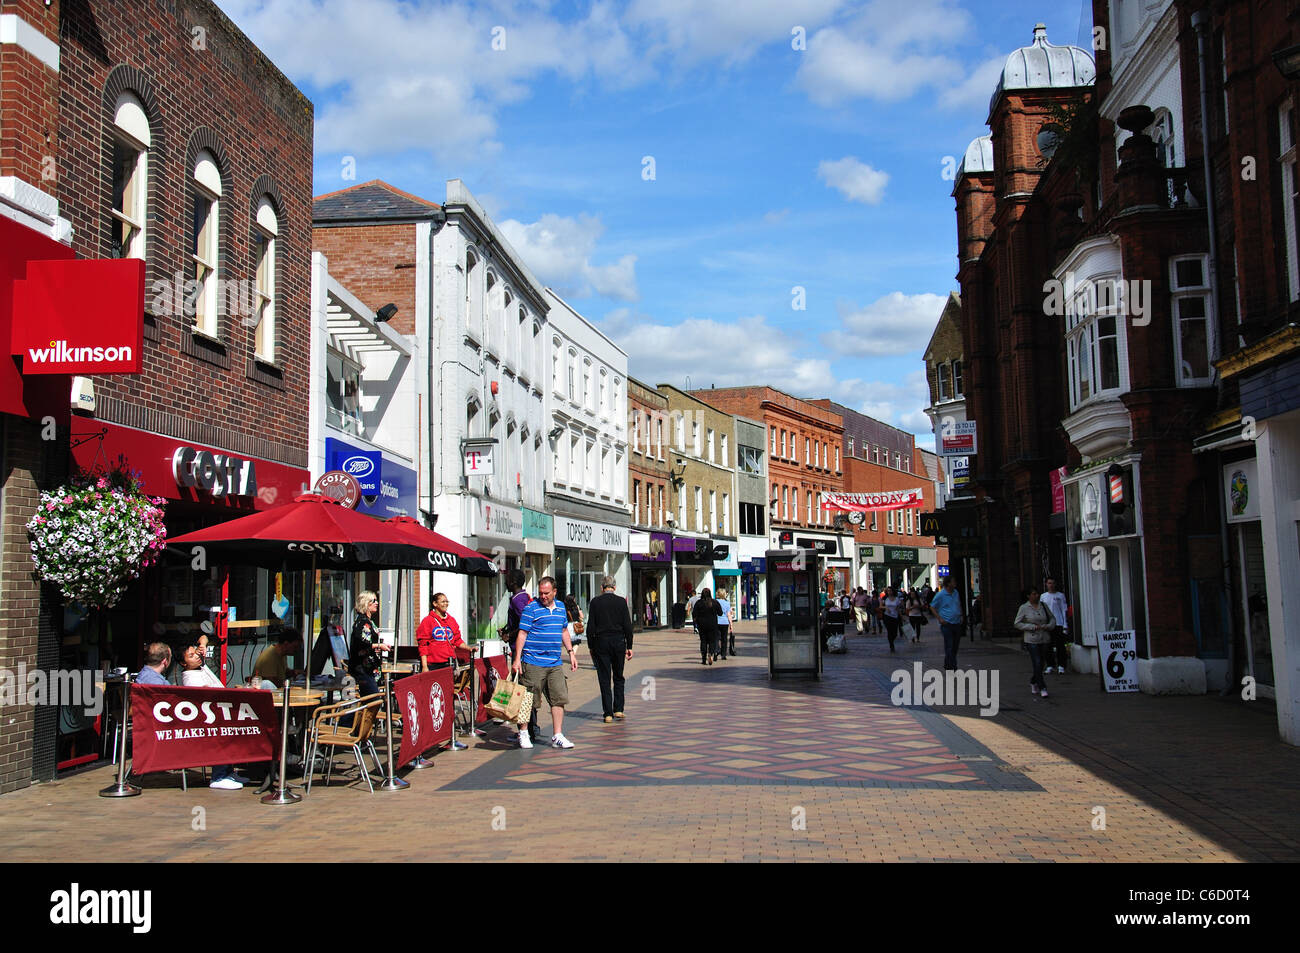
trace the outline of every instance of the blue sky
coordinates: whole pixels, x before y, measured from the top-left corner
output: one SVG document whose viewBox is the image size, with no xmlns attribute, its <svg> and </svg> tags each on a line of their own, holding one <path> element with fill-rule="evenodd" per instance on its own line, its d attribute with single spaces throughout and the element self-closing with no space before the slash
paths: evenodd
<svg viewBox="0 0 1300 953">
<path fill-rule="evenodd" d="M 633 0 L 565 3 L 435 2 L 428 0 L 217 0 L 222 8 L 316 104 L 316 194 L 377 178 L 437 202 L 444 198 L 446 178 L 463 178 L 534 271 L 629 352 L 631 373 L 644 381 L 694 385 L 770 384 L 801 396 L 828 396 L 918 434 L 920 444 L 931 447 L 921 356 L 956 271 L 955 215 L 943 162 L 984 132 L 988 102 L 1008 53 L 1031 42 L 1034 23 L 1045 22 L 1052 43 L 1090 45 L 1090 0 Z M 343 179 L 346 156 L 355 162 L 355 180 Z"/>
</svg>

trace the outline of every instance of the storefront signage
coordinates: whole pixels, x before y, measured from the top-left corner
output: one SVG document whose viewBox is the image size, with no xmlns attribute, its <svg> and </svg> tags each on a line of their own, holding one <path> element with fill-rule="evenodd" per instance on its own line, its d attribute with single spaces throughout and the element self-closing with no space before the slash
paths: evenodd
<svg viewBox="0 0 1300 953">
<path fill-rule="evenodd" d="M 1081 519 L 1083 538 L 1087 539 L 1104 537 L 1108 535 L 1106 515 L 1109 507 L 1104 506 L 1102 484 L 1105 474 L 1094 474 L 1083 482 L 1080 495 Z"/>
<path fill-rule="evenodd" d="M 1065 512 L 1065 493 L 1063 481 L 1068 472 L 1067 467 L 1060 467 L 1052 470 L 1050 474 L 1050 485 L 1052 497 L 1052 514 Z"/>
<path fill-rule="evenodd" d="M 936 567 L 937 575 L 940 577 L 946 577 L 950 575 L 950 566 L 943 564 Z"/>
<path fill-rule="evenodd" d="M 1259 492 L 1257 477 L 1257 461 L 1253 457 L 1223 466 L 1223 491 L 1225 495 L 1225 508 L 1228 523 L 1248 522 L 1260 519 Z"/>
<path fill-rule="evenodd" d="M 739 574 L 739 562 L 734 548 L 728 545 L 715 545 L 713 549 L 713 566 L 715 571 L 726 574 Z"/>
<path fill-rule="evenodd" d="M 13 316 L 10 353 L 22 357 L 24 374 L 138 374 L 142 372 L 145 264 L 141 259 L 27 261 L 26 277 L 13 281 Z"/>
<path fill-rule="evenodd" d="M 714 545 L 710 538 L 674 537 L 672 541 L 674 560 L 680 565 L 689 565 L 712 566 Z"/>
<path fill-rule="evenodd" d="M 256 466 L 253 461 L 226 454 L 202 450 L 182 445 L 174 450 L 171 461 L 172 476 L 179 487 L 191 487 L 202 490 L 214 496 L 253 496 L 257 494 Z"/>
<path fill-rule="evenodd" d="M 398 516 L 416 517 L 418 506 L 417 474 L 413 469 L 385 460 L 383 464 L 382 474 L 378 479 L 378 495 L 373 497 L 364 495 L 356 508 L 360 512 L 382 518 Z"/>
<path fill-rule="evenodd" d="M 521 509 L 504 504 L 474 496 L 467 496 L 466 500 L 468 515 L 467 523 L 470 535 L 479 538 L 480 544 L 485 540 L 497 540 L 518 543 L 523 539 L 523 514 Z"/>
<path fill-rule="evenodd" d="M 215 764 L 269 761 L 279 744 L 279 724 L 271 692 L 234 689 L 192 688 L 141 684 L 131 687 L 133 768 L 141 773 Z"/>
<path fill-rule="evenodd" d="M 977 444 L 977 424 L 973 421 L 962 421 L 944 425 L 940 431 L 938 443 L 938 455 L 942 457 L 975 455 L 978 451 Z"/>
<path fill-rule="evenodd" d="M 766 557 L 756 557 L 751 559 L 740 561 L 740 568 L 743 574 L 766 573 L 767 569 Z"/>
<path fill-rule="evenodd" d="M 1135 692 L 1141 690 L 1138 681 L 1136 640 L 1135 630 L 1121 630 L 1097 633 L 1097 640 L 1102 678 L 1107 692 Z"/>
<path fill-rule="evenodd" d="M 92 470 L 98 457 L 113 460 L 123 456 L 130 468 L 140 473 L 144 488 L 149 494 L 174 499 L 228 505 L 259 510 L 289 502 L 311 487 L 310 474 L 307 470 L 263 459 L 237 458 L 220 448 L 178 445 L 177 439 L 95 420 L 93 430 L 79 422 L 74 423 L 72 434 L 74 461 L 83 468 Z M 194 475 L 195 486 L 178 479 L 174 465 L 178 451 L 192 451 L 194 459 L 183 467 L 183 472 L 199 463 L 199 454 L 206 453 L 211 456 L 211 468 L 205 456 Z M 227 492 L 225 464 L 231 459 L 240 460 L 249 466 L 240 467 L 238 477 L 232 477 L 235 489 Z M 222 494 L 215 493 L 217 456 L 222 458 Z M 200 481 L 209 478 L 213 480 L 213 491 L 204 491 Z M 235 492 L 247 488 L 248 496 Z M 102 429 L 103 440 L 94 439 Z"/>
<path fill-rule="evenodd" d="M 361 498 L 361 489 L 357 480 L 349 474 L 340 470 L 332 470 L 324 474 L 316 481 L 315 489 L 325 497 L 335 500 L 348 508 L 355 509 Z"/>
<path fill-rule="evenodd" d="M 672 540 L 670 535 L 665 533 L 647 533 L 631 532 L 631 544 L 632 550 L 630 558 L 637 562 L 671 562 L 671 550 Z M 645 546 L 643 551 L 637 551 L 637 545 Z"/>
<path fill-rule="evenodd" d="M 925 503 L 923 489 L 919 488 L 863 493 L 821 493 L 820 498 L 820 509 L 825 510 L 853 511 L 862 512 L 884 511 L 921 506 Z"/>
<path fill-rule="evenodd" d="M 381 452 L 377 450 L 365 450 L 337 438 L 327 437 L 325 441 L 325 468 L 329 471 L 340 471 L 354 478 L 359 486 L 361 495 L 373 503 L 381 493 L 380 482 L 383 475 L 383 461 Z"/>
<path fill-rule="evenodd" d="M 555 516 L 554 521 L 555 544 L 559 547 L 607 551 L 627 553 L 629 528 Z"/>
<path fill-rule="evenodd" d="M 539 539 L 549 541 L 553 539 L 552 520 L 552 515 L 525 508 L 522 511 L 523 526 L 522 533 L 524 538 Z"/>
<path fill-rule="evenodd" d="M 872 545 L 867 545 L 858 547 L 860 562 L 877 561 L 880 559 L 879 547 Z"/>
<path fill-rule="evenodd" d="M 914 565 L 919 562 L 917 549 L 912 547 L 902 547 L 884 546 L 884 562 L 892 564 L 907 565 Z"/>
<path fill-rule="evenodd" d="M 820 556 L 839 556 L 838 541 L 833 539 L 825 539 L 805 538 L 801 537 L 796 540 L 797 548 L 815 550 Z"/>
<path fill-rule="evenodd" d="M 463 472 L 466 477 L 492 476 L 494 472 L 493 459 L 493 444 L 467 444 L 463 450 L 464 468 Z"/>
</svg>

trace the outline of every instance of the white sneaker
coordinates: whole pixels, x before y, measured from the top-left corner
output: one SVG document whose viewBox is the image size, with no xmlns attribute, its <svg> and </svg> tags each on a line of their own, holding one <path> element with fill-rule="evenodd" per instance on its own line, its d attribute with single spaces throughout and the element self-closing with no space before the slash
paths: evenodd
<svg viewBox="0 0 1300 953">
<path fill-rule="evenodd" d="M 1057 673 L 1060 674 L 1065 674 L 1066 671 L 1064 667 L 1058 666 L 1057 669 Z"/>
<path fill-rule="evenodd" d="M 1039 693 L 1041 697 L 1048 697 L 1049 693 L 1045 688 Z"/>
<path fill-rule="evenodd" d="M 1037 685 L 1031 682 L 1030 685 L 1031 694 L 1037 695 L 1039 691 Z"/>
<path fill-rule="evenodd" d="M 208 787 L 219 790 L 241 790 L 243 786 L 240 782 L 228 777 L 212 781 Z"/>
<path fill-rule="evenodd" d="M 533 744 L 526 730 L 519 732 L 517 736 L 518 744 L 520 749 L 531 749 Z"/>
<path fill-rule="evenodd" d="M 574 744 L 570 741 L 561 733 L 553 736 L 549 743 L 551 747 L 565 749 L 573 748 Z"/>
</svg>

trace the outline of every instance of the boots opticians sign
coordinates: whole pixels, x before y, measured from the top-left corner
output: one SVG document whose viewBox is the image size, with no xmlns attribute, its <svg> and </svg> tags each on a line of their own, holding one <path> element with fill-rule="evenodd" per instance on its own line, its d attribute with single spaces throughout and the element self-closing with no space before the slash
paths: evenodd
<svg viewBox="0 0 1300 953">
<path fill-rule="evenodd" d="M 22 357 L 24 374 L 78 374 L 140 373 L 142 369 L 144 284 L 144 262 L 136 259 L 106 260 L 28 261 L 25 278 L 13 282 L 13 321 L 11 335 L 11 353 Z"/>
</svg>

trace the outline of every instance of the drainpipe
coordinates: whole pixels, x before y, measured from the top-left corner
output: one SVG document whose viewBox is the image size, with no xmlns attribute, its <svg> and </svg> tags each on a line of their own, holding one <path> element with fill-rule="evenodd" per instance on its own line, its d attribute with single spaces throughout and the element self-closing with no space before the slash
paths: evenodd
<svg viewBox="0 0 1300 953">
<path fill-rule="evenodd" d="M 1211 362 L 1221 356 L 1221 343 L 1219 313 L 1220 301 L 1218 285 L 1216 206 L 1214 195 L 1209 139 L 1209 112 L 1207 46 L 1210 11 L 1201 8 L 1191 15 L 1191 24 L 1197 35 L 1197 52 L 1199 72 L 1202 158 L 1208 233 L 1208 266 L 1212 308 Z"/>
</svg>

